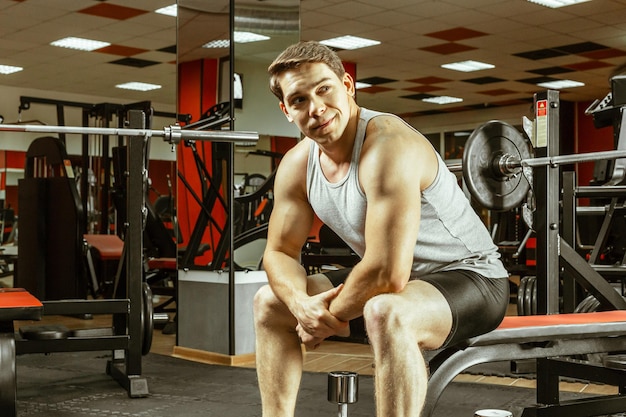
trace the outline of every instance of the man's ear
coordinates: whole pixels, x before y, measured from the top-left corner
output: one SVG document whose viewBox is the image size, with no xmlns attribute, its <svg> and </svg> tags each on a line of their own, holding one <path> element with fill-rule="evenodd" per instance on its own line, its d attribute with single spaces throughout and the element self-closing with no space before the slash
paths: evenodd
<svg viewBox="0 0 626 417">
<path fill-rule="evenodd" d="M 284 114 L 289 122 L 292 123 L 293 123 L 293 118 L 289 115 L 287 110 L 283 102 L 279 102 L 279 106 L 281 110 Z"/>
<path fill-rule="evenodd" d="M 353 98 L 355 95 L 355 83 L 351 75 L 347 72 L 345 72 L 344 75 L 343 79 L 343 83 L 347 90 L 348 94 L 352 96 Z"/>
</svg>

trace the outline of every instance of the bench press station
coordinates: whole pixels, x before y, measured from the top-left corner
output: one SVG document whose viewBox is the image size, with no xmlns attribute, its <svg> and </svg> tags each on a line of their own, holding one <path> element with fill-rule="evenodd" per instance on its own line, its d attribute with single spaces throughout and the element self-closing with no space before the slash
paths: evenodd
<svg viewBox="0 0 626 417">
<path fill-rule="evenodd" d="M 177 124 L 160 130 L 145 129 L 145 115 L 142 111 L 130 110 L 130 128 L 105 128 L 39 125 L 20 125 L 0 124 L 0 132 L 55 133 L 93 135 L 114 135 L 124 137 L 128 147 L 125 176 L 128 192 L 126 202 L 127 214 L 123 256 L 125 272 L 122 276 L 122 297 L 114 299 L 64 299 L 41 302 L 31 295 L 22 305 L 7 304 L 4 311 L 6 295 L 0 291 L 0 321 L 2 325 L 0 367 L 0 415 L 15 415 L 15 385 L 5 381 L 14 380 L 15 354 L 111 350 L 113 358 L 107 362 L 106 372 L 122 386 L 132 398 L 149 396 L 147 380 L 142 375 L 142 345 L 152 334 L 145 334 L 146 322 L 153 318 L 146 315 L 144 299 L 151 300 L 151 296 L 146 297 L 146 283 L 142 281 L 144 276 L 143 235 L 145 216 L 145 199 L 147 187 L 147 170 L 145 166 L 145 158 L 148 141 L 154 137 L 161 137 L 174 147 L 182 140 L 204 140 L 230 143 L 258 141 L 258 134 L 254 132 L 182 130 Z M 41 319 L 41 315 L 79 315 L 83 314 L 112 314 L 114 334 L 100 334 L 97 329 L 88 329 L 59 338 L 15 339 L 12 320 Z M 69 177 L 72 168 L 68 161 L 63 161 Z M 22 297 L 30 293 L 25 291 Z"/>
<path fill-rule="evenodd" d="M 525 408 L 521 416 L 557 416 L 578 417 L 613 414 L 626 411 L 626 366 L 621 356 L 612 354 L 626 351 L 626 301 L 600 273 L 573 249 L 572 215 L 566 210 L 571 201 L 563 202 L 565 218 L 562 225 L 559 212 L 560 181 L 559 164 L 626 157 L 624 150 L 566 156 L 558 156 L 559 120 L 559 98 L 557 90 L 535 95 L 535 121 L 525 121 L 526 131 L 535 147 L 538 158 L 529 157 L 526 141 L 512 126 L 490 121 L 473 132 L 466 145 L 462 168 L 465 180 L 473 196 L 480 194 L 482 204 L 492 209 L 516 206 L 526 201 L 531 188 L 537 201 L 530 215 L 537 238 L 537 295 L 535 301 L 538 315 L 505 317 L 499 327 L 491 332 L 471 338 L 460 344 L 431 353 L 429 363 L 430 375 L 423 417 L 430 417 L 442 393 L 455 376 L 474 365 L 500 361 L 536 360 L 536 405 Z M 561 376 L 575 378 L 617 386 L 619 394 L 598 396 L 564 402 L 559 401 L 559 380 Z M 573 313 L 583 289 L 599 301 L 599 312 Z M 608 354 L 602 364 L 571 357 L 595 353 Z M 626 197 L 625 187 L 616 187 L 622 196 Z M 524 210 L 532 210 L 525 202 Z M 563 238 L 558 231 L 563 228 Z"/>
</svg>

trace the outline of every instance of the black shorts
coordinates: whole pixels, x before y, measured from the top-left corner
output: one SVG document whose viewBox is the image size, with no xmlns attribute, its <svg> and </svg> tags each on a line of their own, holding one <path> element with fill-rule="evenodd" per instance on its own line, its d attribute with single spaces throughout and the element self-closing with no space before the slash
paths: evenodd
<svg viewBox="0 0 626 417">
<path fill-rule="evenodd" d="M 453 345 L 468 338 L 489 332 L 498 326 L 505 315 L 509 302 L 509 283 L 507 278 L 490 279 L 474 272 L 466 270 L 454 270 L 435 273 L 411 279 L 418 279 L 426 281 L 434 286 L 444 295 L 450 306 L 453 321 L 451 331 L 443 346 Z M 365 328 L 362 317 L 350 322 L 351 338 L 357 340 L 361 339 L 366 340 Z M 336 287 L 344 282 L 350 272 L 351 268 L 345 268 L 324 273 Z"/>
</svg>

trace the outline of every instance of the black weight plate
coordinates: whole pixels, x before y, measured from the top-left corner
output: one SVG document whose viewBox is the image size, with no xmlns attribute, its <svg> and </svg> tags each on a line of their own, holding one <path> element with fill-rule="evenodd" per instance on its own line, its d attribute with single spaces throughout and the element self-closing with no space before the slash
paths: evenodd
<svg viewBox="0 0 626 417">
<path fill-rule="evenodd" d="M 478 203 L 488 209 L 498 211 L 507 211 L 520 205 L 525 199 L 530 186 L 521 171 L 513 176 L 506 176 L 498 172 L 494 164 L 503 155 L 510 155 L 520 160 L 533 158 L 528 140 L 517 129 L 506 123 L 499 121 L 489 121 L 472 132 L 465 145 L 462 163 L 464 180 L 471 194 Z"/>
<path fill-rule="evenodd" d="M 147 355 L 150 351 L 152 343 L 154 326 L 154 311 L 152 297 L 152 292 L 150 286 L 145 282 L 143 282 L 142 291 L 141 314 L 142 336 L 142 354 Z"/>
<path fill-rule="evenodd" d="M 526 277 L 521 278 L 520 283 L 518 287 L 517 298 L 517 315 L 519 316 L 523 316 L 528 315 L 525 310 L 524 305 L 524 296 L 528 282 L 528 277 L 524 276 Z"/>
</svg>

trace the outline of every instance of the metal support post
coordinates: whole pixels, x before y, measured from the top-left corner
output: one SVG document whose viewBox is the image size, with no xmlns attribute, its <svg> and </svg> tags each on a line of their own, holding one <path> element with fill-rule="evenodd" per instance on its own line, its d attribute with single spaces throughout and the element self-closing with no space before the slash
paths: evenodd
<svg viewBox="0 0 626 417">
<path fill-rule="evenodd" d="M 533 175 L 535 195 L 542 200 L 537 205 L 535 224 L 535 229 L 537 233 L 537 314 L 555 314 L 559 312 L 559 284 L 560 280 L 559 263 L 559 198 L 560 194 L 559 181 L 559 165 L 547 165 L 536 168 Z M 535 95 L 535 145 L 537 156 L 550 157 L 558 155 L 559 149 L 559 95 L 558 91 L 549 90 Z"/>
</svg>

